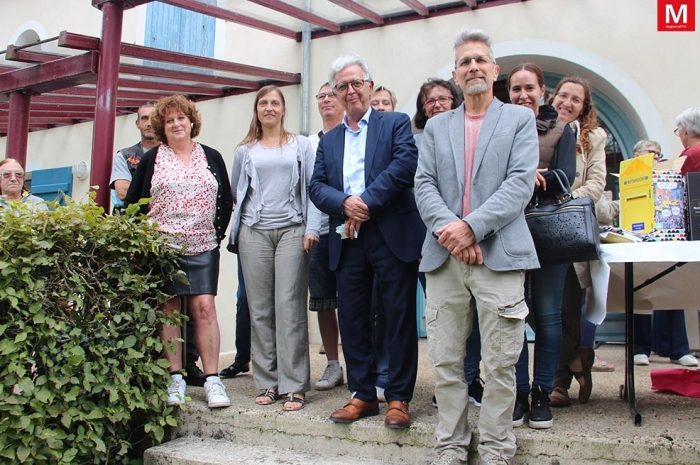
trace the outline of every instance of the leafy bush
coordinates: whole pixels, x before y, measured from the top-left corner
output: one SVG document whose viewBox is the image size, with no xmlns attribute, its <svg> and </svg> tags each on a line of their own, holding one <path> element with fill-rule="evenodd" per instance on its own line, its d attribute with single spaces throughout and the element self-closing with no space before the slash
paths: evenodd
<svg viewBox="0 0 700 465">
<path fill-rule="evenodd" d="M 162 358 L 163 345 L 158 336 L 158 327 L 164 323 L 180 324 L 179 316 L 164 317 L 158 307 L 167 297 L 162 291 L 165 273 L 175 265 L 177 258 L 153 225 L 136 215 L 136 204 L 126 215 L 108 216 L 91 201 L 82 205 L 69 200 L 68 205 L 49 212 L 32 213 L 21 205 L 11 211 L 0 209 L 0 463 L 64 464 L 85 463 L 128 463 L 130 452 L 146 443 L 162 441 L 167 427 L 177 425 L 173 409 L 166 406 L 164 392 L 169 380 L 167 364 Z"/>
</svg>

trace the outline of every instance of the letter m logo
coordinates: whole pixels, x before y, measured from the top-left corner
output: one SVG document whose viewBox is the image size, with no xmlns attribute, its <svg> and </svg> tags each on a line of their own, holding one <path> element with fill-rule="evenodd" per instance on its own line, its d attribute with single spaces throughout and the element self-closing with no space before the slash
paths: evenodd
<svg viewBox="0 0 700 465">
<path fill-rule="evenodd" d="M 695 31 L 695 0 L 657 0 L 657 31 Z"/>
</svg>

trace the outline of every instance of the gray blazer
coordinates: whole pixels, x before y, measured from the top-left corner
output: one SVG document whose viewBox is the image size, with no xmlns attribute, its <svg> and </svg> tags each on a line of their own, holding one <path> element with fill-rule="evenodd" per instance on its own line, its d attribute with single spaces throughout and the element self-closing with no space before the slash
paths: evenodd
<svg viewBox="0 0 700 465">
<path fill-rule="evenodd" d="M 495 271 L 538 269 L 539 264 L 533 242 L 525 220 L 523 211 L 533 193 L 535 172 L 539 159 L 539 149 L 534 113 L 525 107 L 505 104 L 494 98 L 487 111 L 480 132 L 473 164 L 471 191 L 471 212 L 463 219 L 470 225 L 481 248 L 486 266 Z M 449 253 L 431 234 L 439 228 L 461 216 L 464 187 L 464 105 L 429 119 L 420 141 L 418 165 L 415 177 L 415 195 L 420 214 L 428 229 L 422 250 L 421 271 L 427 272 L 435 270 L 447 260 Z"/>
</svg>

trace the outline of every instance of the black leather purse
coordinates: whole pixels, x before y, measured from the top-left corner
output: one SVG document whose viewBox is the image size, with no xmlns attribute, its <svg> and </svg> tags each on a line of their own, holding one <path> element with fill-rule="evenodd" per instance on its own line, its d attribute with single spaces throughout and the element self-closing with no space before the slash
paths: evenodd
<svg viewBox="0 0 700 465">
<path fill-rule="evenodd" d="M 553 198 L 536 194 L 533 200 L 525 209 L 525 217 L 534 242 L 540 264 L 544 265 L 579 262 L 599 259 L 599 250 L 600 242 L 598 225 L 595 213 L 595 203 L 588 197 L 572 198 L 569 182 L 564 172 L 560 170 L 552 170 L 564 194 Z"/>
</svg>

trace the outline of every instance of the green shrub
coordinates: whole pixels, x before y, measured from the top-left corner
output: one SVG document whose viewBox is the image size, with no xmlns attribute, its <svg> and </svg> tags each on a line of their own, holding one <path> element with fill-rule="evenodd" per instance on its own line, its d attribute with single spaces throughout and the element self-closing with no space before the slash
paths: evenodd
<svg viewBox="0 0 700 465">
<path fill-rule="evenodd" d="M 176 425 L 174 410 L 166 405 L 164 392 L 169 380 L 167 364 L 162 358 L 163 345 L 158 336 L 158 328 L 162 323 L 180 324 L 179 316 L 164 317 L 157 305 L 168 297 L 162 291 L 165 273 L 175 265 L 177 258 L 153 225 L 136 215 L 137 206 L 131 207 L 129 215 L 105 216 L 102 209 L 93 203 L 79 204 L 69 200 L 68 205 L 49 212 L 33 213 L 19 205 L 14 211 L 0 210 L 0 463 L 66 464 L 101 463 L 128 463 L 133 451 L 147 443 L 161 442 L 167 428 Z"/>
</svg>

